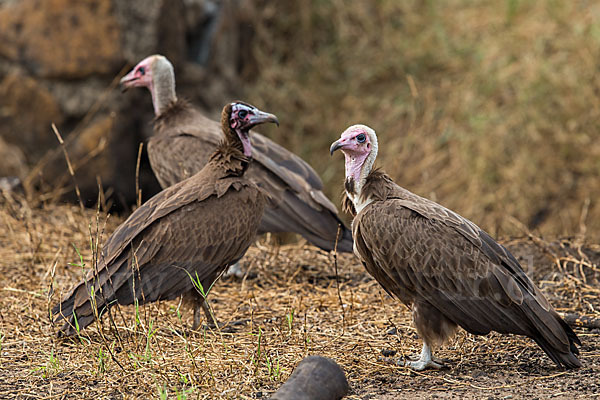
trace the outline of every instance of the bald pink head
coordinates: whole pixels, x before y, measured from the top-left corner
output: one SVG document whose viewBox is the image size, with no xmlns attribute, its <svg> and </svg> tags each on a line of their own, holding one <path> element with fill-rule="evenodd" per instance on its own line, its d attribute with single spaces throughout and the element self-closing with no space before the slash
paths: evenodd
<svg viewBox="0 0 600 400">
<path fill-rule="evenodd" d="M 362 182 L 371 169 L 377 154 L 377 137 L 373 129 L 365 125 L 353 125 L 346 129 L 338 140 L 331 145 L 330 150 L 331 155 L 337 150 L 341 150 L 344 154 L 345 158 L 345 162 L 346 178 L 353 180 L 358 187 L 358 191 L 362 186 Z"/>
<path fill-rule="evenodd" d="M 172 102 L 176 101 L 174 69 L 172 65 L 168 59 L 161 55 L 152 55 L 142 60 L 126 75 L 120 80 L 120 84 L 123 91 L 133 87 L 147 87 L 151 94 L 156 115 L 160 115 Z"/>
<path fill-rule="evenodd" d="M 153 71 L 152 66 L 157 57 L 162 57 L 157 55 L 147 57 L 140 62 L 126 75 L 120 80 L 120 84 L 123 90 L 124 91 L 132 87 L 146 87 L 150 89 L 153 83 L 152 80 L 152 73 Z"/>
<path fill-rule="evenodd" d="M 333 143 L 330 148 L 330 153 L 333 154 L 333 152 L 339 149 L 346 155 L 358 156 L 367 155 L 371 152 L 371 142 L 368 130 L 372 131 L 373 130 L 364 125 L 353 125 L 345 130 L 342 134 L 339 140 Z"/>
</svg>

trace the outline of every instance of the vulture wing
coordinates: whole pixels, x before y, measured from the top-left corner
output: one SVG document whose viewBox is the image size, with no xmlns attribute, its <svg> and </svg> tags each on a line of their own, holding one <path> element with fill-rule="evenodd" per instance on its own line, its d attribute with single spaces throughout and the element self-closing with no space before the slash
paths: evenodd
<svg viewBox="0 0 600 400">
<path fill-rule="evenodd" d="M 136 300 L 141 303 L 174 298 L 194 289 L 191 278 L 199 278 L 204 288 L 208 289 L 217 278 L 223 268 L 241 258 L 254 239 L 264 203 L 259 189 L 240 178 L 204 179 L 201 173 L 161 192 L 139 208 L 117 229 L 105 244 L 97 271 L 90 271 L 85 281 L 76 286 L 53 311 L 58 316 L 57 321 L 66 320 L 62 330 L 67 335 L 75 334 L 73 313 L 77 314 L 77 323 L 81 330 L 96 318 L 95 308 L 101 316 L 113 303 L 132 304 Z"/>
<path fill-rule="evenodd" d="M 338 246 L 339 251 L 352 252 L 352 240 L 351 233 L 337 216 L 337 209 L 322 191 L 323 185 L 318 175 L 304 160 L 260 134 L 252 132 L 253 160 L 244 176 L 262 188 L 269 194 L 270 202 L 265 210 L 258 233 L 275 232 L 291 232 L 298 233 L 315 245 L 326 250 L 333 250 L 339 223 L 343 226 Z M 148 142 L 148 152 L 151 165 L 163 189 L 170 186 L 194 174 L 204 166 L 217 145 L 223 138 L 219 123 L 204 116 L 190 106 L 183 104 L 171 114 L 167 113 L 156 120 L 156 133 Z"/>
<path fill-rule="evenodd" d="M 386 200 L 374 202 L 359 213 L 354 222 L 354 234 L 357 250 L 367 269 L 386 290 L 406 303 L 427 302 L 450 320 L 473 334 L 487 334 L 492 330 L 502 333 L 514 333 L 532 337 L 556 363 L 571 366 L 581 365 L 573 353 L 579 354 L 574 342 L 580 344 L 575 334 L 560 318 L 524 272 L 516 259 L 503 247 L 470 221 L 435 203 L 398 188 L 402 192 L 399 197 L 390 196 Z"/>
</svg>

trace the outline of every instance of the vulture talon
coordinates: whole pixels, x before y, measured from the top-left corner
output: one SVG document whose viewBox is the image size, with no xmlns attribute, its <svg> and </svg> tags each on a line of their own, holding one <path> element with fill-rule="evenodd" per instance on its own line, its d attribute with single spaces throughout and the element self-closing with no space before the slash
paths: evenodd
<svg viewBox="0 0 600 400">
<path fill-rule="evenodd" d="M 398 361 L 399 365 L 406 366 L 416 371 L 422 371 L 428 369 L 444 369 L 449 368 L 442 364 L 436 362 L 432 360 L 424 360 L 418 359 L 420 360 L 412 360 Z"/>
<path fill-rule="evenodd" d="M 515 257 L 474 223 L 437 203 L 417 195 L 399 186 L 385 173 L 373 167 L 378 151 L 378 140 L 374 130 L 364 125 L 354 125 L 345 130 L 339 139 L 330 146 L 330 153 L 341 150 L 345 157 L 345 209 L 351 210 L 354 217 L 352 224 L 355 252 L 367 270 L 383 287 L 387 293 L 398 298 L 412 309 L 413 319 L 418 333 L 424 340 L 423 350 L 418 360 L 405 360 L 402 364 L 417 370 L 443 367 L 443 363 L 433 358 L 428 343 L 443 342 L 451 336 L 459 326 L 472 333 L 482 335 L 495 331 L 505 334 L 511 333 L 526 336 L 534 340 L 557 365 L 576 369 L 582 365 L 577 357 L 581 343 L 576 334 L 552 307 L 542 293 L 528 277 Z"/>
<path fill-rule="evenodd" d="M 428 345 L 424 343 L 422 351 L 419 358 L 417 359 L 398 360 L 398 365 L 410 367 L 412 369 L 418 371 L 422 371 L 426 369 L 444 369 L 448 368 L 442 361 L 442 360 L 436 357 L 433 357 L 431 349 Z"/>
</svg>

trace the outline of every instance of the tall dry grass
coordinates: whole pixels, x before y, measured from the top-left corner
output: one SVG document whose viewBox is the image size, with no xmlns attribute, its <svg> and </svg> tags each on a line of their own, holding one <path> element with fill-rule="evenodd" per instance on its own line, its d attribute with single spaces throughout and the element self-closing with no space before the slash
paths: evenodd
<svg viewBox="0 0 600 400">
<path fill-rule="evenodd" d="M 600 238 L 600 82 L 597 61 L 600 57 L 600 3 L 591 1 L 494 1 L 400 1 L 392 0 L 368 1 L 314 0 L 310 1 L 257 2 L 255 12 L 255 36 L 247 75 L 252 82 L 247 88 L 247 99 L 279 114 L 283 128 L 268 133 L 309 161 L 324 178 L 327 193 L 337 199 L 342 188 L 343 164 L 339 158 L 329 159 L 327 152 L 330 143 L 350 124 L 365 123 L 375 128 L 380 138 L 379 163 L 402 185 L 449 207 L 472 219 L 495 235 L 517 233 L 511 216 L 544 234 L 573 234 L 581 231 L 583 217 L 590 238 Z"/>
</svg>

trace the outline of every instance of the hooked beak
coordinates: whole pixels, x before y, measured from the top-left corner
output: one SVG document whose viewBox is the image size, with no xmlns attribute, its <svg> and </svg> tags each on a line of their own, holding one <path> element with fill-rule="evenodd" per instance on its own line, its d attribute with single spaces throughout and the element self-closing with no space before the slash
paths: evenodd
<svg viewBox="0 0 600 400">
<path fill-rule="evenodd" d="M 131 71 L 126 75 L 119 81 L 121 92 L 124 92 L 128 90 L 132 83 L 138 80 L 139 78 L 135 76 L 135 69 Z"/>
<path fill-rule="evenodd" d="M 335 151 L 344 147 L 344 142 L 343 144 L 344 139 L 340 139 L 336 141 L 332 143 L 332 144 L 330 147 L 330 155 L 334 155 L 333 154 Z"/>
<path fill-rule="evenodd" d="M 255 115 L 252 116 L 249 121 L 249 129 L 260 124 L 266 123 L 269 122 L 274 123 L 278 126 L 279 126 L 279 122 L 277 117 L 273 114 L 268 113 L 258 110 Z"/>
<path fill-rule="evenodd" d="M 272 114 L 256 109 L 255 113 L 251 115 L 246 125 L 242 127 L 241 132 L 238 132 L 244 150 L 244 154 L 248 157 L 251 157 L 252 151 L 250 140 L 248 134 L 250 129 L 256 126 L 268 122 L 276 123 L 279 127 L 279 122 L 276 116 Z"/>
</svg>

